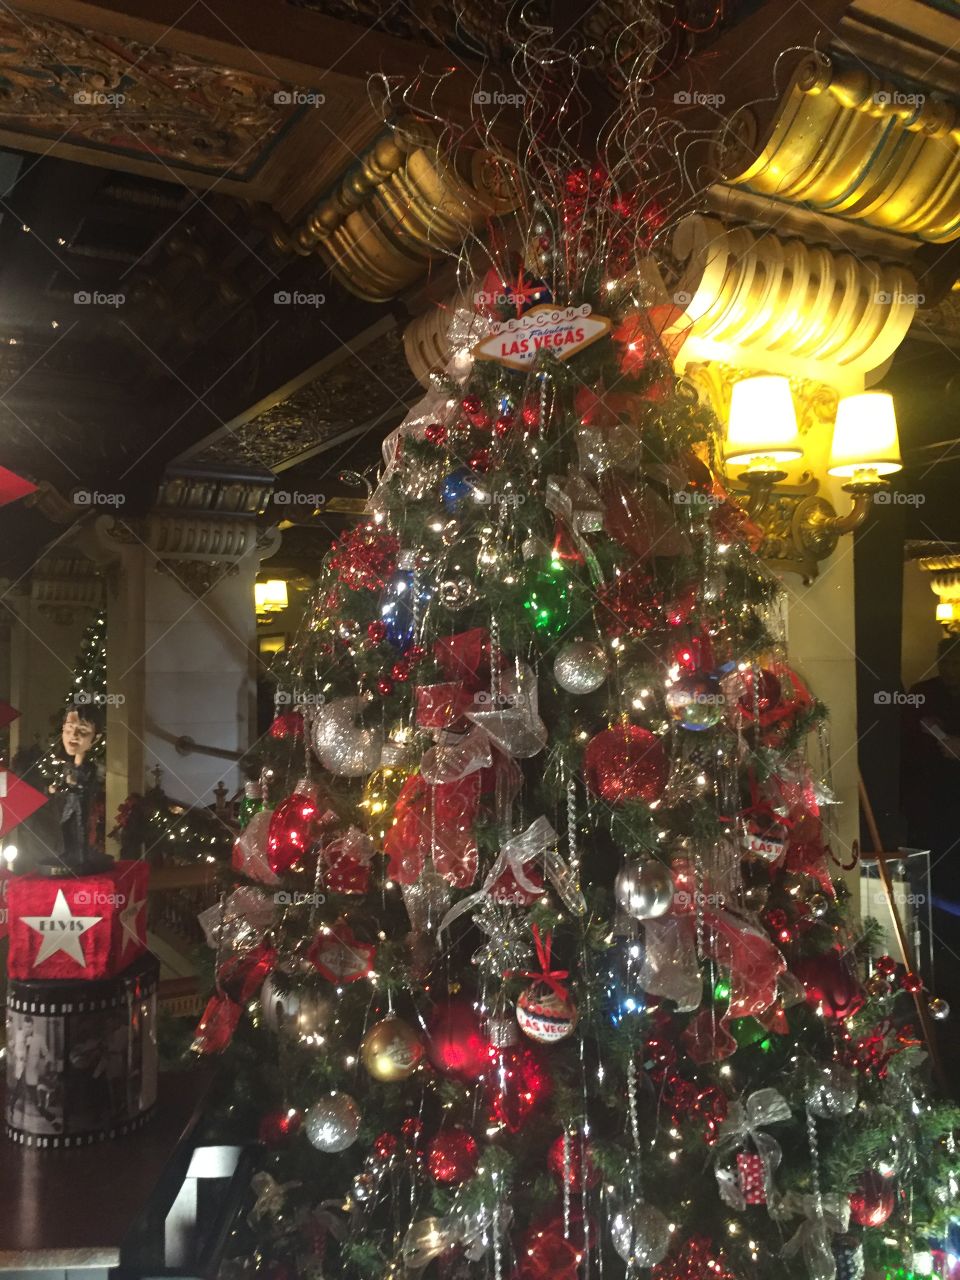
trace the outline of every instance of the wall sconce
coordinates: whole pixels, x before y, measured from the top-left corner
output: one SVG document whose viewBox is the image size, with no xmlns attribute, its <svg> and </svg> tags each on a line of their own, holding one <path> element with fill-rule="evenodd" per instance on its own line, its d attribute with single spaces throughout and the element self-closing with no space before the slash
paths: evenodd
<svg viewBox="0 0 960 1280">
<path fill-rule="evenodd" d="M 888 486 L 887 476 L 902 469 L 893 397 L 884 392 L 868 392 L 841 398 L 837 408 L 828 473 L 847 479 L 842 487 L 853 499 L 850 511 L 839 517 L 829 502 L 818 494 L 818 480 L 806 471 L 796 485 L 782 485 L 787 473 L 781 466 L 804 456 L 788 378 L 762 375 L 739 380 L 733 388 L 724 456 L 727 462 L 747 464 L 736 483 L 746 492 L 745 512 L 764 532 L 762 555 L 811 582 L 818 574 L 818 563 L 834 552 L 840 536 L 863 525 L 878 492 Z"/>
<path fill-rule="evenodd" d="M 257 581 L 254 586 L 255 609 L 258 619 L 266 620 L 273 614 L 281 612 L 288 607 L 288 594 L 286 581 L 279 579 L 272 579 L 263 582 Z"/>
</svg>

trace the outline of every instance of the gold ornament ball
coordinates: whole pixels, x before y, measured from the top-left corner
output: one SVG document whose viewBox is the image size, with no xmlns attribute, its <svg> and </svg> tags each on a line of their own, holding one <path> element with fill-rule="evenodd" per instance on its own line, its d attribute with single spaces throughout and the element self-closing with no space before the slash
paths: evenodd
<svg viewBox="0 0 960 1280">
<path fill-rule="evenodd" d="M 368 834 L 381 844 L 394 823 L 393 812 L 402 787 L 414 769 L 400 764 L 385 764 L 374 770 L 365 781 L 359 807 L 362 813 L 363 824 Z"/>
<path fill-rule="evenodd" d="M 890 985 L 887 979 L 881 973 L 875 973 L 867 979 L 865 986 L 865 991 L 872 997 L 878 998 L 890 994 Z"/>
<path fill-rule="evenodd" d="M 364 1066 L 372 1078 L 382 1082 L 395 1082 L 408 1078 L 416 1068 L 424 1053 L 423 1045 L 412 1028 L 403 1020 L 394 1016 L 390 1016 L 373 1025 L 364 1037 L 361 1047 L 361 1055 Z"/>
</svg>

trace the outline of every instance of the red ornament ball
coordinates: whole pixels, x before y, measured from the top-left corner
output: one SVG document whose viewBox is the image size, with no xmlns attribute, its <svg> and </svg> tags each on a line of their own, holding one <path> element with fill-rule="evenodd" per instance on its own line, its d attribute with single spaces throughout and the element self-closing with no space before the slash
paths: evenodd
<svg viewBox="0 0 960 1280">
<path fill-rule="evenodd" d="M 922 990 L 923 986 L 923 980 L 918 974 L 911 972 L 907 972 L 900 979 L 900 986 L 906 993 L 915 994 Z"/>
<path fill-rule="evenodd" d="M 270 819 L 267 837 L 267 859 L 272 871 L 279 875 L 304 869 L 304 861 L 319 837 L 325 817 L 316 786 L 305 781 L 299 784 L 294 792 L 277 806 Z"/>
<path fill-rule="evenodd" d="M 476 1170 L 479 1158 L 478 1144 L 470 1133 L 458 1126 L 442 1131 L 433 1138 L 428 1148 L 428 1166 L 430 1174 L 434 1181 L 442 1185 L 457 1185 L 472 1177 Z"/>
<path fill-rule="evenodd" d="M 494 433 L 498 439 L 502 439 L 509 435 L 516 425 L 515 420 L 512 416 L 504 415 L 496 419 L 494 423 Z"/>
<path fill-rule="evenodd" d="M 379 644 L 387 637 L 387 627 L 384 622 L 377 620 L 369 623 L 367 627 L 367 635 L 372 644 Z"/>
<path fill-rule="evenodd" d="M 303 1117 L 301 1112 L 293 1108 L 287 1108 L 268 1113 L 261 1118 L 258 1128 L 259 1141 L 268 1146 L 277 1146 L 282 1144 L 297 1133 L 301 1126 Z"/>
<path fill-rule="evenodd" d="M 599 1181 L 601 1174 L 593 1159 L 591 1149 L 578 1134 L 569 1134 L 566 1160 L 564 1153 L 564 1136 L 562 1135 L 554 1141 L 548 1151 L 547 1164 L 550 1172 L 573 1191 L 580 1191 L 585 1184 L 588 1188 L 594 1187 Z"/>
<path fill-rule="evenodd" d="M 440 423 L 432 423 L 427 425 L 424 431 L 424 437 L 430 443 L 438 447 L 442 446 L 446 442 L 448 434 L 446 426 Z"/>
<path fill-rule="evenodd" d="M 417 1119 L 410 1118 L 403 1121 L 401 1125 L 401 1133 L 409 1147 L 416 1147 L 422 1134 L 423 1126 L 422 1122 Z"/>
<path fill-rule="evenodd" d="M 880 957 L 875 961 L 874 966 L 875 971 L 888 978 L 892 977 L 896 973 L 897 963 L 890 955 L 885 955 Z"/>
<path fill-rule="evenodd" d="M 378 693 L 385 697 L 391 695 L 394 690 L 394 682 L 389 676 L 382 676 L 377 680 L 376 685 Z"/>
<path fill-rule="evenodd" d="M 865 1003 L 864 993 L 853 967 L 838 951 L 832 950 L 825 953 L 797 957 L 791 964 L 792 970 L 804 985 L 807 1002 L 817 1009 L 826 1019 L 843 1020 L 855 1014 Z"/>
<path fill-rule="evenodd" d="M 756 673 L 750 670 L 743 673 L 742 680 L 744 691 L 739 700 L 739 708 L 749 718 L 756 714 L 762 716 L 776 706 L 780 701 L 782 694 L 781 682 L 775 673 L 765 668 Z"/>
<path fill-rule="evenodd" d="M 876 1171 L 867 1171 L 861 1176 L 857 1188 L 851 1195 L 850 1206 L 852 1220 L 859 1225 L 867 1227 L 878 1227 L 884 1224 L 892 1214 L 895 1204 L 895 1190 L 893 1178 L 884 1176 Z"/>
<path fill-rule="evenodd" d="M 645 728 L 635 725 L 625 725 L 603 730 L 591 739 L 585 751 L 584 766 L 586 781 L 589 790 L 612 805 L 641 800 L 649 803 L 659 798 L 665 787 L 669 770 L 667 757 L 659 738 Z"/>
<path fill-rule="evenodd" d="M 374 1153 L 380 1160 L 387 1161 L 395 1154 L 398 1144 L 396 1136 L 388 1132 L 383 1132 L 375 1140 L 373 1146 Z"/>
<path fill-rule="evenodd" d="M 523 406 L 521 414 L 524 425 L 529 429 L 535 429 L 539 427 L 540 417 L 540 407 L 538 402 L 536 403 L 528 403 Z"/>
<path fill-rule="evenodd" d="M 477 450 L 469 457 L 468 464 L 471 470 L 480 473 L 484 473 L 489 469 L 491 462 L 491 453 L 489 448 L 484 447 Z"/>
<path fill-rule="evenodd" d="M 404 659 L 396 662 L 391 669 L 391 678 L 396 681 L 402 683 L 410 679 L 410 664 Z"/>
<path fill-rule="evenodd" d="M 302 715 L 296 711 L 288 711 L 277 714 L 270 726 L 269 733 L 271 737 L 278 740 L 297 739 L 302 737 L 304 728 Z"/>
<path fill-rule="evenodd" d="M 485 1072 L 489 1059 L 489 1041 L 478 1014 L 467 999 L 457 998 L 438 1006 L 428 1023 L 427 1054 L 432 1064 L 440 1074 L 467 1079 L 477 1079 Z"/>
<path fill-rule="evenodd" d="M 423 660 L 427 655 L 427 651 L 425 647 L 419 644 L 415 644 L 408 649 L 405 656 L 411 662 L 415 663 Z"/>
</svg>

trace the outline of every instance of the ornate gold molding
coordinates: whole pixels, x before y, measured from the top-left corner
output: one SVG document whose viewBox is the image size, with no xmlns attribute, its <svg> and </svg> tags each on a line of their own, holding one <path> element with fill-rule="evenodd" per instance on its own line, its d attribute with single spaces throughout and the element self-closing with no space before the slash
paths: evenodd
<svg viewBox="0 0 960 1280">
<path fill-rule="evenodd" d="M 759 119 L 760 107 L 748 106 L 737 111 L 718 139 L 717 160 L 723 182 L 840 217 L 859 220 L 877 228 L 933 242 L 945 242 L 960 238 L 960 110 L 950 103 L 874 76 L 861 64 L 846 65 L 820 53 L 802 58 L 771 119 Z"/>
<path fill-rule="evenodd" d="M 683 265 L 673 299 L 684 312 L 667 327 L 666 338 L 681 345 L 677 365 L 706 357 L 744 364 L 831 382 L 861 378 L 889 358 L 905 336 L 917 308 L 916 282 L 911 272 L 901 264 L 866 259 L 743 226 L 727 228 L 718 219 L 696 215 L 684 220 L 674 235 L 673 256 Z"/>
<path fill-rule="evenodd" d="M 443 153 L 438 135 L 425 125 L 404 122 L 385 131 L 363 154 L 359 163 L 346 173 L 332 193 L 319 203 L 295 231 L 279 230 L 274 237 L 279 248 L 304 254 L 319 252 L 330 264 L 334 274 L 351 292 L 373 301 L 387 301 L 421 276 L 431 258 L 457 251 L 465 236 L 489 218 L 513 209 L 519 199 L 511 160 L 487 150 L 463 148 L 451 157 Z"/>
</svg>

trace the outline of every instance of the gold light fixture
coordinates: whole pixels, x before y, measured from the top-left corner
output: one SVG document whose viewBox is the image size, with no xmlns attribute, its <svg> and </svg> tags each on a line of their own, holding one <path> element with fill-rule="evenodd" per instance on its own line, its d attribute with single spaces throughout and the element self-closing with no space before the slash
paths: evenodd
<svg viewBox="0 0 960 1280">
<path fill-rule="evenodd" d="M 288 594 L 286 581 L 279 579 L 272 579 L 264 581 L 256 581 L 254 589 L 256 617 L 265 619 L 286 609 L 288 605 Z"/>
<path fill-rule="evenodd" d="M 831 504 L 818 494 L 817 478 L 805 472 L 797 485 L 781 485 L 787 474 L 782 465 L 804 456 L 788 378 L 759 375 L 737 381 L 733 388 L 724 457 L 728 463 L 746 463 L 746 470 L 738 475 L 739 486 L 746 491 L 745 511 L 764 531 L 763 555 L 811 581 L 817 574 L 818 562 L 833 553 L 840 537 L 864 524 L 879 492 L 889 486 L 886 477 L 902 468 L 896 418 L 892 397 L 884 392 L 867 392 L 842 398 L 838 403 L 828 473 L 846 479 L 842 487 L 854 499 L 849 513 L 838 517 Z"/>
</svg>

